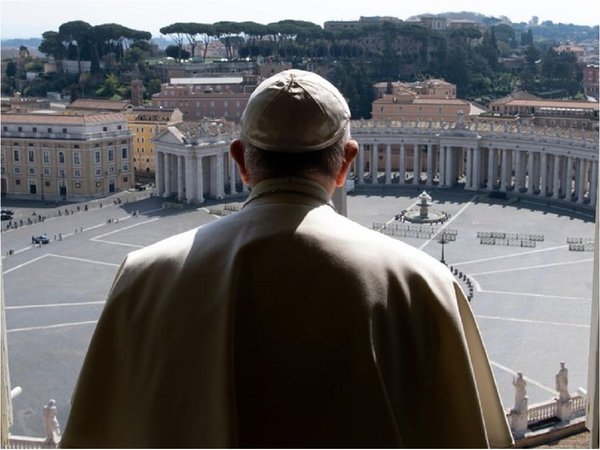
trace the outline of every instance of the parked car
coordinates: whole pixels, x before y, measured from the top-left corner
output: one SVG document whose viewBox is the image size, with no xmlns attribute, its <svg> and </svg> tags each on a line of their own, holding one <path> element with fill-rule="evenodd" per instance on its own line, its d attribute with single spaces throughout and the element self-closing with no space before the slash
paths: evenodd
<svg viewBox="0 0 600 450">
<path fill-rule="evenodd" d="M 1 212 L 1 220 L 11 220 L 13 216 L 14 212 L 12 210 L 2 209 Z"/>
<path fill-rule="evenodd" d="M 47 234 L 43 234 L 36 236 L 32 236 L 32 243 L 35 244 L 47 244 L 50 242 L 49 238 Z"/>
</svg>

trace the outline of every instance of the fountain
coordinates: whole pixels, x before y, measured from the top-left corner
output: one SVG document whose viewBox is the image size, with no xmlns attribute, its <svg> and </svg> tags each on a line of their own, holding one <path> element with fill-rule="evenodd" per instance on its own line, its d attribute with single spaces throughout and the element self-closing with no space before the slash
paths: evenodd
<svg viewBox="0 0 600 450">
<path fill-rule="evenodd" d="M 445 222 L 448 218 L 447 213 L 436 211 L 431 209 L 432 204 L 432 197 L 427 192 L 423 191 L 418 197 L 419 201 L 415 207 L 402 212 L 399 217 L 402 221 L 406 221 L 412 223 L 428 224 L 441 223 Z"/>
</svg>

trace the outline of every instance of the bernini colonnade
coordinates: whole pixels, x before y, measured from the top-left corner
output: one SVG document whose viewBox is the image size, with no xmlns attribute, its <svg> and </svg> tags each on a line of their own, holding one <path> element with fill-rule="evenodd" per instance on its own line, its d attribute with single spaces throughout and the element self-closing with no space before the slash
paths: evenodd
<svg viewBox="0 0 600 450">
<path fill-rule="evenodd" d="M 359 142 L 359 154 L 353 165 L 353 174 L 356 184 L 385 185 L 399 185 L 448 188 L 461 183 L 466 190 L 511 193 L 595 205 L 598 181 L 598 131 L 537 127 L 511 122 L 495 123 L 487 121 L 464 123 L 460 114 L 456 123 L 432 122 L 353 121 L 351 126 L 352 136 Z M 169 126 L 155 140 L 156 162 L 156 193 L 164 197 L 176 196 L 177 200 L 192 203 L 203 203 L 207 197 L 219 199 L 246 191 L 241 182 L 234 163 L 229 154 L 229 144 L 239 133 L 236 127 L 225 128 L 205 121 L 195 127 Z"/>
</svg>

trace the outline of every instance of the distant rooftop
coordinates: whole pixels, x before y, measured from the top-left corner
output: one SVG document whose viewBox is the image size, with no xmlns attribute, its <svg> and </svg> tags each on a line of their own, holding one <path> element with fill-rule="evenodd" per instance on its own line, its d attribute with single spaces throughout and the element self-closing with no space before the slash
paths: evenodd
<svg viewBox="0 0 600 450">
<path fill-rule="evenodd" d="M 243 81 L 243 77 L 194 77 L 190 78 L 170 78 L 170 85 L 212 85 L 235 84 L 241 84 Z"/>
</svg>

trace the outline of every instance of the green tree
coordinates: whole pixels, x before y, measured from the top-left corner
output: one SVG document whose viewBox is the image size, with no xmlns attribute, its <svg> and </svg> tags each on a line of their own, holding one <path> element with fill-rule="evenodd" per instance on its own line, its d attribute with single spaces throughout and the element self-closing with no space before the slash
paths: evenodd
<svg viewBox="0 0 600 450">
<path fill-rule="evenodd" d="M 88 50 L 92 40 L 93 27 L 89 23 L 82 21 L 72 21 L 62 24 L 59 28 L 58 33 L 62 41 L 67 45 L 75 49 L 78 63 L 78 70 L 81 74 L 81 59 L 82 53 L 87 46 Z"/>
</svg>

